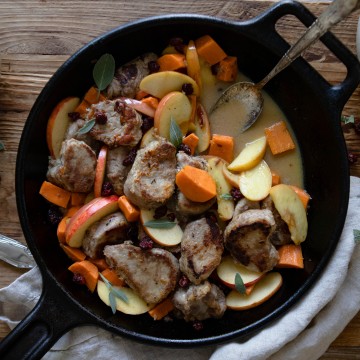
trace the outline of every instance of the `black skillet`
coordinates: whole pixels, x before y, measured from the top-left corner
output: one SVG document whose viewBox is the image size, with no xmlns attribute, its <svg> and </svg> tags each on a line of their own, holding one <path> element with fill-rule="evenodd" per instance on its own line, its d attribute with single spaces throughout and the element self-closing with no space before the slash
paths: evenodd
<svg viewBox="0 0 360 360">
<path fill-rule="evenodd" d="M 93 61 L 106 52 L 114 55 L 118 66 L 147 51 L 160 52 L 167 44 L 170 38 L 179 36 L 187 40 L 206 34 L 213 36 L 228 54 L 238 56 L 240 70 L 256 82 L 266 74 L 286 51 L 288 45 L 274 29 L 278 19 L 289 14 L 294 15 L 308 27 L 315 18 L 301 3 L 286 1 L 277 4 L 255 19 L 242 23 L 195 15 L 173 15 L 156 17 L 131 23 L 114 30 L 88 44 L 68 60 L 55 74 L 42 91 L 32 109 L 25 125 L 18 151 L 16 174 L 17 203 L 21 224 L 29 247 L 40 269 L 43 280 L 43 290 L 40 300 L 34 309 L 0 344 L 0 359 L 15 359 L 38 358 L 44 355 L 61 336 L 73 327 L 86 324 L 96 325 L 123 336 L 142 342 L 163 346 L 191 347 L 222 342 L 235 338 L 246 338 L 290 309 L 317 280 L 333 252 L 342 230 L 347 211 L 349 188 L 349 173 L 346 147 L 340 125 L 340 118 L 343 107 L 360 81 L 360 65 L 354 56 L 330 33 L 321 38 L 323 42 L 347 68 L 347 77 L 340 85 L 332 86 L 303 59 L 299 59 L 269 83 L 265 89 L 280 106 L 287 116 L 299 142 L 304 167 L 305 187 L 313 197 L 309 214 L 309 234 L 304 246 L 305 267 L 303 271 L 283 271 L 284 283 L 281 289 L 268 301 L 254 310 L 239 312 L 228 311 L 222 319 L 205 321 L 203 331 L 195 331 L 190 325 L 180 321 L 170 323 L 153 321 L 147 314 L 135 317 L 118 313 L 114 315 L 95 295 L 91 296 L 87 289 L 73 283 L 71 274 L 67 269 L 70 263 L 65 254 L 60 250 L 54 228 L 46 221 L 48 205 L 38 193 L 41 184 L 45 177 L 48 160 L 48 152 L 45 139 L 46 124 L 50 113 L 59 100 L 71 95 L 80 96 L 92 85 Z"/>
</svg>

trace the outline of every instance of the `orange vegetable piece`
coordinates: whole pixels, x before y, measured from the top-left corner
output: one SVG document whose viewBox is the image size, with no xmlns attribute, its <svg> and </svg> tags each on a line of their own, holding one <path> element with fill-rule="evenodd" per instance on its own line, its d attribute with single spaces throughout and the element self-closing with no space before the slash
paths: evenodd
<svg viewBox="0 0 360 360">
<path fill-rule="evenodd" d="M 141 98 L 141 102 L 145 103 L 152 107 L 152 108 L 156 110 L 158 106 L 159 102 L 160 101 L 156 98 L 151 96 L 147 96 L 149 97 L 146 97 L 142 99 Z"/>
<path fill-rule="evenodd" d="M 71 198 L 70 202 L 71 206 L 76 206 L 83 205 L 85 203 L 85 199 L 87 195 L 86 193 L 71 193 Z"/>
<path fill-rule="evenodd" d="M 67 222 L 69 218 L 66 216 L 62 218 L 57 227 L 57 237 L 59 241 L 61 244 L 65 244 L 66 243 L 66 239 L 65 234 L 66 230 Z"/>
<path fill-rule="evenodd" d="M 221 158 L 230 163 L 233 159 L 233 155 L 234 141 L 233 137 L 229 136 L 214 134 L 213 134 L 212 138 L 210 141 L 209 155 L 217 156 Z"/>
<path fill-rule="evenodd" d="M 109 268 L 108 268 L 104 270 L 100 273 L 113 285 L 116 286 L 120 286 L 120 287 L 124 286 L 125 282 L 123 279 L 119 278 L 115 271 Z"/>
<path fill-rule="evenodd" d="M 99 271 L 103 271 L 109 267 L 105 259 L 106 258 L 93 259 L 89 258 L 88 260 L 96 266 L 98 266 L 97 267 Z"/>
<path fill-rule="evenodd" d="M 276 155 L 285 152 L 289 150 L 295 149 L 295 144 L 288 130 L 284 121 L 280 121 L 269 127 L 265 129 L 265 133 L 269 147 L 270 147 L 272 154 Z"/>
<path fill-rule="evenodd" d="M 236 80 L 237 75 L 238 71 L 237 64 L 237 58 L 233 56 L 227 56 L 225 59 L 221 60 L 218 67 L 216 76 L 218 80 L 226 82 L 232 82 Z"/>
<path fill-rule="evenodd" d="M 90 105 L 87 101 L 83 100 L 82 100 L 79 105 L 75 108 L 74 112 L 76 112 L 80 114 L 80 116 L 82 116 L 86 114 L 87 110 L 90 106 Z"/>
<path fill-rule="evenodd" d="M 81 261 L 85 260 L 86 256 L 86 254 L 82 251 L 80 249 L 71 247 L 67 245 L 61 245 L 62 248 L 69 258 L 74 261 Z"/>
<path fill-rule="evenodd" d="M 174 71 L 179 70 L 186 67 L 185 58 L 186 57 L 182 54 L 167 54 L 163 55 L 157 59 L 157 62 L 160 67 L 159 71 Z"/>
<path fill-rule="evenodd" d="M 216 42 L 213 38 L 208 35 L 205 35 L 195 40 L 195 46 L 197 50 L 199 56 L 203 58 L 209 65 L 213 65 L 219 62 L 228 56 L 226 54 L 223 50 Z"/>
<path fill-rule="evenodd" d="M 280 175 L 275 172 L 272 171 L 271 173 L 272 175 L 272 186 L 274 186 L 280 184 Z"/>
<path fill-rule="evenodd" d="M 148 94 L 148 93 L 142 90 L 140 90 L 136 93 L 135 98 L 137 100 L 141 100 L 150 94 Z"/>
<path fill-rule="evenodd" d="M 194 133 L 191 133 L 185 137 L 182 142 L 189 147 L 191 151 L 191 155 L 193 155 L 197 146 L 199 141 L 199 137 Z"/>
<path fill-rule="evenodd" d="M 98 89 L 93 86 L 87 91 L 87 92 L 84 96 L 84 100 L 90 104 L 95 104 L 106 99 L 106 97 L 98 91 Z"/>
<path fill-rule="evenodd" d="M 253 290 L 256 284 L 256 283 L 245 287 L 245 291 L 246 295 L 250 295 L 250 294 Z"/>
<path fill-rule="evenodd" d="M 290 185 L 290 186 L 296 193 L 299 197 L 302 202 L 305 209 L 307 208 L 309 201 L 311 198 L 311 197 L 306 191 L 306 190 L 300 188 L 294 185 Z"/>
<path fill-rule="evenodd" d="M 211 176 L 207 171 L 200 169 L 187 165 L 177 173 L 176 178 L 176 183 L 181 192 L 183 192 L 184 196 L 193 201 L 200 202 L 205 202 L 216 196 L 216 186 L 215 182 Z"/>
<path fill-rule="evenodd" d="M 52 203 L 61 207 L 66 208 L 69 202 L 71 196 L 70 192 L 59 187 L 47 181 L 44 181 L 40 189 L 39 193 L 47 200 Z"/>
<path fill-rule="evenodd" d="M 69 270 L 73 273 L 82 275 L 84 277 L 86 286 L 88 287 L 91 292 L 95 292 L 94 291 L 96 287 L 99 275 L 98 267 L 94 265 L 94 264 L 87 260 L 82 260 L 84 261 L 78 261 L 73 263 L 68 269 Z"/>
<path fill-rule="evenodd" d="M 174 308 L 171 298 L 168 298 L 163 301 L 155 306 L 154 308 L 148 311 L 149 315 L 155 320 L 159 320 L 161 319 L 171 312 Z"/>
<path fill-rule="evenodd" d="M 302 252 L 301 245 L 289 244 L 285 244 L 287 245 L 283 245 L 278 248 L 279 260 L 276 266 L 276 267 L 281 268 L 296 268 L 300 269 L 304 268 L 303 257 Z"/>
<path fill-rule="evenodd" d="M 128 222 L 132 222 L 136 221 L 139 219 L 140 213 L 139 209 L 129 201 L 127 197 L 123 195 L 119 197 L 118 202 L 119 207 L 123 213 Z"/>
</svg>

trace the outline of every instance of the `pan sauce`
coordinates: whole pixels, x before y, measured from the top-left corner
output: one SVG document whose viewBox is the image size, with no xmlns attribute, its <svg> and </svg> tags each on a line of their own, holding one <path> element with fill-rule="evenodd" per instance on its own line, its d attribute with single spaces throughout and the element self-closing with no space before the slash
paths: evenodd
<svg viewBox="0 0 360 360">
<path fill-rule="evenodd" d="M 264 107 L 261 114 L 253 126 L 244 132 L 240 134 L 241 122 L 241 115 L 244 111 L 239 103 L 231 102 L 223 105 L 211 114 L 210 119 L 211 133 L 234 136 L 234 157 L 236 157 L 246 144 L 264 135 L 264 129 L 281 120 L 285 121 L 294 141 L 296 145 L 296 149 L 276 156 L 272 155 L 268 148 L 264 158 L 271 169 L 280 175 L 282 183 L 303 187 L 303 173 L 301 156 L 296 138 L 287 119 L 279 107 L 268 94 L 263 91 L 264 99 Z M 221 83 L 203 85 L 202 101 L 207 112 L 229 84 Z M 250 81 L 246 77 L 240 74 L 237 81 Z"/>
</svg>

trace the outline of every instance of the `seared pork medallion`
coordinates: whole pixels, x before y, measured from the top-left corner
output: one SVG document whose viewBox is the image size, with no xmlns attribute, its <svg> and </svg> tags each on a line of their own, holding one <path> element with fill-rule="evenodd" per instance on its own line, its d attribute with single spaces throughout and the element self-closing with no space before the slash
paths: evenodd
<svg viewBox="0 0 360 360">
<path fill-rule="evenodd" d="M 299 151 L 288 129 L 282 113 L 268 97 L 264 104 L 265 111 L 254 130 L 238 135 L 240 113 L 227 103 L 221 111 L 215 109 L 210 118 L 207 113 L 226 86 L 238 77 L 236 57 L 226 54 L 212 37 L 206 35 L 186 42 L 180 38 L 173 39 L 160 55 L 147 53 L 117 68 L 111 54 L 105 54 L 97 61 L 93 73 L 95 84 L 85 92 L 83 98 L 71 96 L 60 102 L 51 114 L 47 129 L 47 141 L 50 155 L 47 179 L 41 186 L 40 193 L 45 199 L 58 207 L 59 219 L 57 234 L 61 247 L 73 263 L 69 268 L 75 282 L 85 285 L 92 293 L 96 289 L 101 300 L 115 312 L 136 315 L 147 313 L 155 320 L 178 318 L 192 323 L 197 331 L 204 325 L 200 322 L 209 318 L 221 318 L 226 311 L 241 311 L 257 306 L 272 296 L 282 284 L 281 268 L 304 268 L 301 246 L 307 232 L 306 213 L 310 197 L 301 186 L 301 164 Z"/>
<path fill-rule="evenodd" d="M 156 248 L 150 250 L 144 251 L 140 248 L 130 244 L 125 243 L 118 245 L 106 246 L 104 252 L 106 260 L 110 267 L 114 269 L 119 276 L 149 304 L 155 304 L 165 299 L 175 288 L 179 274 L 179 265 L 178 261 L 174 255 L 164 249 Z"/>
</svg>

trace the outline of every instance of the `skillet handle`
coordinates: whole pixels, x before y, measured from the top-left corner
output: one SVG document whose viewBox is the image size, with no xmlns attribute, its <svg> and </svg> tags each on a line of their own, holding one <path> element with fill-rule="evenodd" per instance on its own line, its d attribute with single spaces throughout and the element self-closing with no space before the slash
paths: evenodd
<svg viewBox="0 0 360 360">
<path fill-rule="evenodd" d="M 73 303 L 68 300 L 66 296 L 60 296 L 58 289 L 49 281 L 44 283 L 43 292 L 39 301 L 34 308 L 0 343 L 0 359 L 5 360 L 30 360 L 42 358 L 61 336 L 71 329 L 86 322 L 86 314 Z"/>
<path fill-rule="evenodd" d="M 348 49 L 331 33 L 328 32 L 320 38 L 323 43 L 345 66 L 347 70 L 347 74 L 342 83 L 335 85 L 329 84 L 313 67 L 308 71 L 313 73 L 308 76 L 318 76 L 322 87 L 326 94 L 331 98 L 332 102 L 337 104 L 342 109 L 355 90 L 360 81 L 360 63 L 352 52 Z M 262 27 L 262 34 L 270 39 L 272 44 L 277 43 L 276 49 L 279 54 L 283 54 L 289 47 L 287 43 L 277 32 L 275 28 L 276 22 L 283 17 L 287 15 L 293 15 L 307 27 L 311 26 L 316 18 L 306 7 L 297 1 L 286 0 L 276 4 L 264 15 L 260 15 L 258 19 L 260 27 Z M 274 43 L 274 36 L 276 40 Z M 306 61 L 302 58 L 301 60 Z"/>
</svg>

